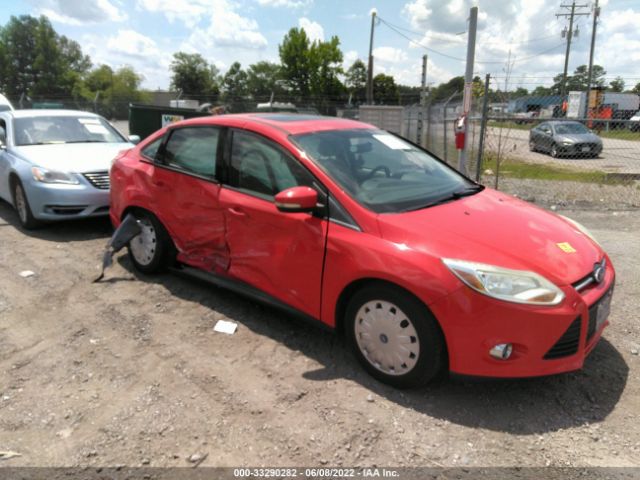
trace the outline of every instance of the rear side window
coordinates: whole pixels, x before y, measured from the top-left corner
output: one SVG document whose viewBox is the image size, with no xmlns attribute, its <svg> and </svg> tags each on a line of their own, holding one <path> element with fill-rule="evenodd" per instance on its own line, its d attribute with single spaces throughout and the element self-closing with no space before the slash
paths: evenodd
<svg viewBox="0 0 640 480">
<path fill-rule="evenodd" d="M 217 150 L 219 139 L 219 129 L 212 127 L 189 127 L 174 130 L 164 148 L 161 157 L 162 163 L 176 169 L 210 178 L 215 178 Z"/>
<path fill-rule="evenodd" d="M 230 186 L 264 197 L 271 198 L 281 191 L 296 186 L 313 186 L 313 177 L 300 163 L 271 142 L 259 136 L 244 131 L 234 131 L 233 135 L 229 179 Z"/>
<path fill-rule="evenodd" d="M 152 160 L 155 160 L 157 152 L 164 138 L 165 137 L 160 137 L 149 144 L 141 150 L 142 155 Z"/>
</svg>

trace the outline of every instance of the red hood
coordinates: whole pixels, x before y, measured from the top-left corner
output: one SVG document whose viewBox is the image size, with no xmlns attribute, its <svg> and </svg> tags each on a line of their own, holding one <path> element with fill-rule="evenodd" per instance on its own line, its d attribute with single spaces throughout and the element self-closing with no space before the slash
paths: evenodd
<svg viewBox="0 0 640 480">
<path fill-rule="evenodd" d="M 378 218 L 382 237 L 439 258 L 452 258 L 484 263 L 515 269 L 536 271 L 558 285 L 570 284 L 583 277 L 593 270 L 594 263 L 600 260 L 604 254 L 597 244 L 560 217 L 528 203 L 490 189 L 486 189 L 480 193 L 441 205 L 412 212 L 397 214 L 381 214 Z M 558 243 L 568 243 L 576 252 L 568 253 L 559 248 Z"/>
</svg>

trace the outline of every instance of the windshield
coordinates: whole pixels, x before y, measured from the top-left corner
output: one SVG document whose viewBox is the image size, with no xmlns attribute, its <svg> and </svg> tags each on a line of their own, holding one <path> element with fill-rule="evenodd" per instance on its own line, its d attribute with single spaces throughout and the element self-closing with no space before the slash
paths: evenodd
<svg viewBox="0 0 640 480">
<path fill-rule="evenodd" d="M 555 125 L 555 130 L 557 134 L 580 134 L 589 133 L 589 131 L 584 125 L 577 123 L 568 123 L 564 124 L 559 124 Z"/>
<path fill-rule="evenodd" d="M 13 123 L 15 144 L 19 146 L 50 144 L 81 143 L 120 143 L 126 141 L 110 124 L 100 117 L 78 116 L 55 116 L 40 116 L 15 118 Z"/>
<path fill-rule="evenodd" d="M 482 188 L 461 176 L 424 151 L 393 135 L 381 130 L 354 129 L 318 132 L 294 136 L 293 139 L 328 175 L 361 204 L 378 213 L 408 211 L 427 207 L 440 202 L 477 192 Z"/>
</svg>

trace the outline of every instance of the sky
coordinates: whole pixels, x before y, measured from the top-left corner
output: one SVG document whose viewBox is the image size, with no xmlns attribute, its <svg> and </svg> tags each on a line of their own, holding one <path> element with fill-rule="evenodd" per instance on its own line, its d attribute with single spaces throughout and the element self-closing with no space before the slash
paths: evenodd
<svg viewBox="0 0 640 480">
<path fill-rule="evenodd" d="M 494 77 L 492 88 L 533 88 L 537 85 L 550 85 L 552 77 L 563 70 L 566 41 L 561 35 L 569 20 L 555 15 L 569 11 L 560 4 L 569 4 L 570 0 L 371 0 L 0 0 L 0 25 L 5 25 L 12 15 L 46 15 L 57 32 L 77 41 L 95 64 L 107 64 L 115 68 L 128 65 L 144 76 L 143 87 L 156 90 L 169 88 L 172 53 L 179 51 L 201 54 L 224 73 L 235 60 L 245 67 L 260 60 L 278 62 L 278 47 L 289 28 L 303 27 L 311 39 L 326 40 L 338 35 L 346 69 L 358 58 L 367 63 L 372 9 L 379 16 L 374 35 L 374 73 L 392 74 L 398 84 L 420 85 L 422 55 L 428 54 L 427 83 L 435 85 L 464 74 L 469 11 L 472 6 L 478 6 L 478 31 L 474 74 L 483 77 L 488 72 Z M 640 79 L 640 0 L 600 0 L 601 12 L 597 29 L 595 63 L 605 66 L 608 81 L 620 75 L 631 89 Z M 568 72 L 588 62 L 593 19 L 590 15 L 576 17 L 575 26 L 579 31 L 572 43 Z M 576 3 L 590 5 L 579 11 L 591 14 L 593 0 L 582 0 Z"/>
</svg>

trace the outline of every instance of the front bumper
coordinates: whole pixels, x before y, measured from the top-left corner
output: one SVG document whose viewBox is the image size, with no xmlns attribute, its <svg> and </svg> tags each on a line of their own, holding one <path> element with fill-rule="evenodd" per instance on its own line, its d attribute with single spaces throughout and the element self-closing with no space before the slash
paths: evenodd
<svg viewBox="0 0 640 480">
<path fill-rule="evenodd" d="M 560 154 L 570 156 L 581 157 L 585 157 L 598 155 L 602 152 L 603 148 L 602 144 L 594 143 L 579 143 L 575 144 L 571 144 L 567 145 L 561 144 L 557 147 Z"/>
<path fill-rule="evenodd" d="M 560 305 L 551 307 L 537 307 L 504 302 L 481 295 L 464 286 L 429 306 L 440 322 L 447 342 L 450 370 L 462 375 L 496 377 L 527 377 L 551 375 L 581 369 L 586 357 L 597 344 L 608 320 L 594 330 L 593 315 L 591 325 L 589 309 L 613 287 L 615 276 L 614 269 L 610 265 L 601 284 L 593 284 L 579 292 L 571 285 L 562 288 L 566 297 Z M 508 360 L 499 360 L 490 356 L 489 351 L 495 344 L 513 343 L 513 352 Z M 577 335 L 577 348 L 562 352 L 559 356 L 548 353 L 570 334 Z"/>
<path fill-rule="evenodd" d="M 92 217 L 108 215 L 109 207 L 109 190 L 96 188 L 83 177 L 79 176 L 81 182 L 77 185 L 57 184 L 50 184 L 38 182 L 32 179 L 23 183 L 27 197 L 33 215 L 37 220 L 52 221 Z"/>
</svg>

